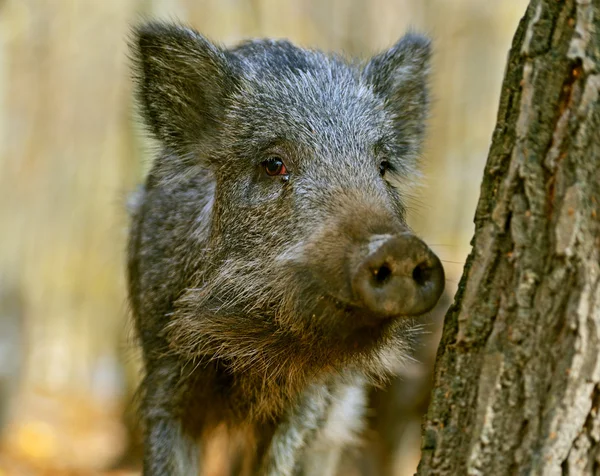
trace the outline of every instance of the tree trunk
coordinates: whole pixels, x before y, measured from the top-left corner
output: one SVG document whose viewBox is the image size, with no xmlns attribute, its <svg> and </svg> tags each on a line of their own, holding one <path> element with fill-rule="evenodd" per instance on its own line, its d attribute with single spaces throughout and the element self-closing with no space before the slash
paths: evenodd
<svg viewBox="0 0 600 476">
<path fill-rule="evenodd" d="M 600 474 L 600 186 L 600 0 L 533 0 L 517 30 L 509 56 L 497 121 L 477 207 L 473 245 L 454 303 L 446 317 L 435 370 L 435 387 L 424 425 L 419 475 L 511 475 Z"/>
</svg>

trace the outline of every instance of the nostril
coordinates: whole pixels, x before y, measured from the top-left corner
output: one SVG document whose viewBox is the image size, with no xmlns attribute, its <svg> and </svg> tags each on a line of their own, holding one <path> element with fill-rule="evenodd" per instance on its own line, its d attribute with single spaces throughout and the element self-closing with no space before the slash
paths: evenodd
<svg viewBox="0 0 600 476">
<path fill-rule="evenodd" d="M 428 283 L 431 279 L 433 271 L 432 267 L 427 264 L 426 262 L 422 262 L 413 269 L 412 275 L 413 279 L 419 286 L 423 286 Z"/>
<path fill-rule="evenodd" d="M 389 279 L 392 273 L 390 268 L 387 264 L 383 264 L 378 268 L 373 270 L 373 279 L 376 285 L 380 286 L 386 283 Z"/>
</svg>

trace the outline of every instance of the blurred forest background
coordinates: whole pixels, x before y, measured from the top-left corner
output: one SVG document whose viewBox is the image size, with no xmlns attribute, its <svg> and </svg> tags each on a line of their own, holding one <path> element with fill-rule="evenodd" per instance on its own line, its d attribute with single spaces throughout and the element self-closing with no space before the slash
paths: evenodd
<svg viewBox="0 0 600 476">
<path fill-rule="evenodd" d="M 127 221 L 126 196 L 141 180 L 152 156 L 133 110 L 126 44 L 131 24 L 149 17 L 183 20 L 213 39 L 229 45 L 254 36 L 285 37 L 299 44 L 365 57 L 393 44 L 409 27 L 428 33 L 434 38 L 433 114 L 423 165 L 424 178 L 411 203 L 411 226 L 428 241 L 445 262 L 450 296 L 454 292 L 471 239 L 473 214 L 495 118 L 504 67 L 512 36 L 528 2 L 521 0 L 0 0 L 0 432 L 0 476 L 50 474 L 139 474 L 139 457 L 130 407 L 140 368 L 128 320 L 124 280 L 124 253 Z M 411 431 L 404 429 L 393 459 L 394 475 L 412 474 L 419 457 L 419 415 L 415 415 Z M 406 407 L 414 388 L 427 380 L 428 371 L 421 369 L 401 379 L 405 389 L 392 395 L 393 404 Z M 436 326 L 431 327 L 430 349 L 423 358 L 424 366 L 432 364 Z M 389 423 L 401 416 L 399 411 L 385 414 Z"/>
</svg>

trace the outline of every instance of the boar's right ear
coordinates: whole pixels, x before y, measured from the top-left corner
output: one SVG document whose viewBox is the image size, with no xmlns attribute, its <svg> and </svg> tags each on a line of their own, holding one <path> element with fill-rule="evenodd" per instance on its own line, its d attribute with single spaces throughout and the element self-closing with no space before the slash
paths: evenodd
<svg viewBox="0 0 600 476">
<path fill-rule="evenodd" d="M 236 78 L 223 50 L 212 43 L 195 31 L 181 26 L 152 22 L 135 28 L 132 47 L 138 98 L 143 118 L 154 135 L 168 148 L 186 157 L 195 155 L 203 143 L 215 133 L 226 108 L 227 99 L 235 88 Z"/>
</svg>

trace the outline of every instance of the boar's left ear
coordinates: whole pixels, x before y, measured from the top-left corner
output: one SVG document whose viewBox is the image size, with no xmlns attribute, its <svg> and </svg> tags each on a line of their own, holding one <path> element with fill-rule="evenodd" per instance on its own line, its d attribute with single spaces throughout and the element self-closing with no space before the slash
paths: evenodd
<svg viewBox="0 0 600 476">
<path fill-rule="evenodd" d="M 428 78 L 429 74 L 431 50 L 431 44 L 428 38 L 420 34 L 409 33 L 404 36 L 391 48 L 373 57 L 367 64 L 363 72 L 363 76 L 372 86 L 375 93 L 383 97 L 386 103 L 386 107 L 392 114 L 395 121 L 399 151 L 404 159 L 416 160 L 421 150 L 429 108 Z"/>
<path fill-rule="evenodd" d="M 132 43 L 135 76 L 137 88 L 137 96 L 143 118 L 154 136 L 183 159 L 192 160 L 206 143 L 217 134 L 226 111 L 227 102 L 237 84 L 237 78 L 232 65 L 224 50 L 211 42 L 194 30 L 179 25 L 157 22 L 151 22 L 135 28 Z"/>
</svg>

